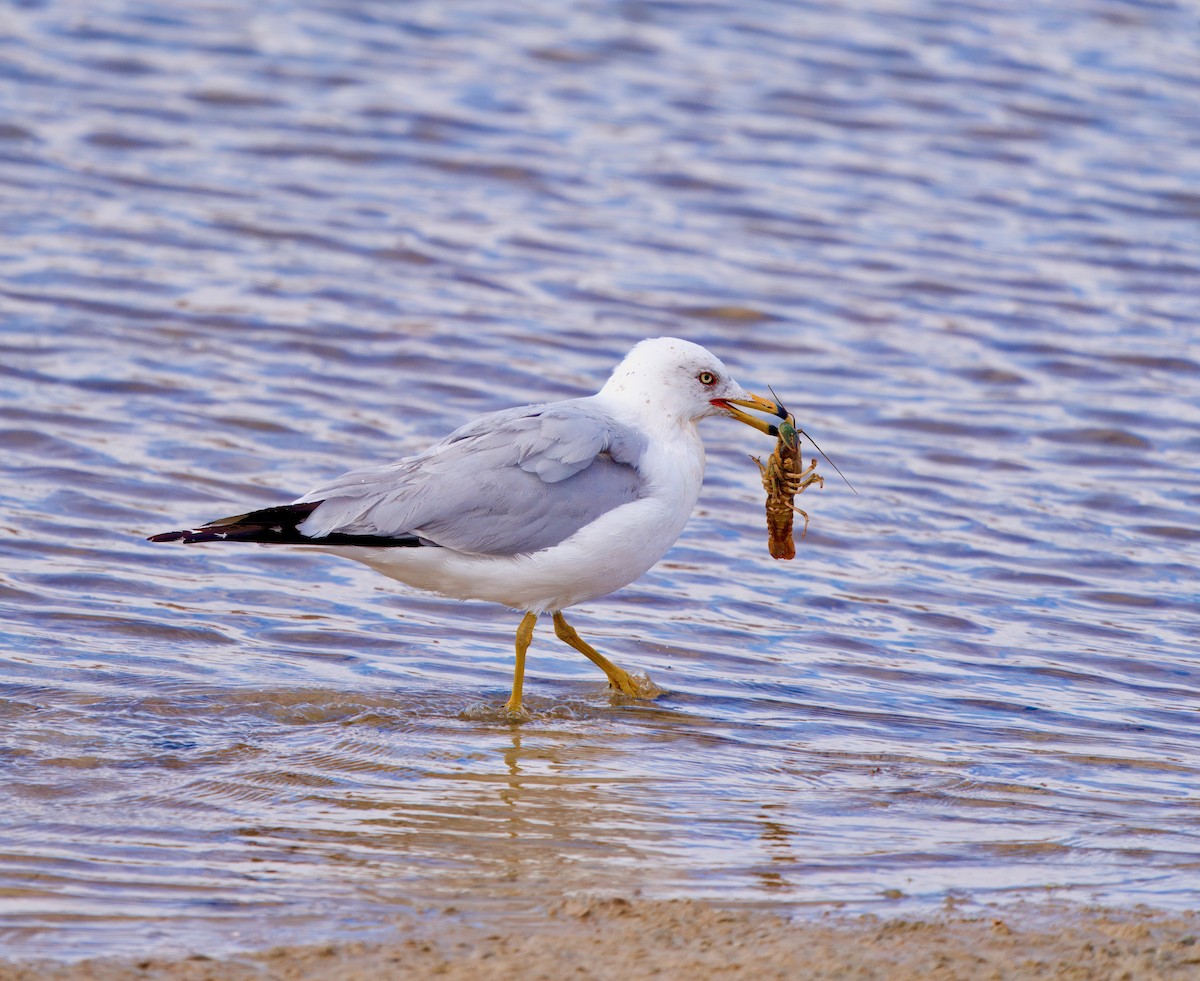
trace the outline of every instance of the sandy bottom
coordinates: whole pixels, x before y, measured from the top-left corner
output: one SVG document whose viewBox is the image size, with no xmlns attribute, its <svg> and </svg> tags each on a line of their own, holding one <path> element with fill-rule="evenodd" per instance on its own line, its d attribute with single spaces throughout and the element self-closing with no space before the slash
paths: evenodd
<svg viewBox="0 0 1200 981">
<path fill-rule="evenodd" d="M 386 943 L 337 943 L 279 948 L 220 959 L 205 957 L 95 960 L 66 964 L 54 962 L 0 962 L 0 981 L 107 979 L 309 979 L 327 981 L 423 978 L 476 981 L 509 975 L 526 979 L 732 978 L 775 979 L 875 979 L 882 981 L 1024 979 L 1092 979 L 1144 981 L 1200 978 L 1200 914 L 1028 907 L 987 918 L 880 920 L 869 917 L 790 922 L 770 913 L 724 909 L 692 901 L 566 900 L 531 925 L 501 929 L 464 924 L 451 908 L 438 917 L 396 924 L 401 939 Z"/>
</svg>

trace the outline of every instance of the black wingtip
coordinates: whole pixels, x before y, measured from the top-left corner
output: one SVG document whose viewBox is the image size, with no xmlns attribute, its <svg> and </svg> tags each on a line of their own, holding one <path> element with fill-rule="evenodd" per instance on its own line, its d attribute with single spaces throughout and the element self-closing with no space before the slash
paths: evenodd
<svg viewBox="0 0 1200 981">
<path fill-rule="evenodd" d="M 157 534 L 149 537 L 145 540 L 152 542 L 182 542 L 186 544 L 199 543 L 226 539 L 227 535 L 213 532 L 205 528 L 199 529 L 181 530 Z"/>
<path fill-rule="evenodd" d="M 146 540 L 152 542 L 180 542 L 187 544 L 227 541 L 236 541 L 285 544 L 304 544 L 312 540 L 301 534 L 297 528 L 322 502 L 314 501 L 270 507 L 214 520 L 198 528 L 179 530 L 152 535 Z"/>
<path fill-rule="evenodd" d="M 152 542 L 181 542 L 185 544 L 216 542 L 242 542 L 283 545 L 324 545 L 376 547 L 416 547 L 434 544 L 415 535 L 405 534 L 396 536 L 371 534 L 331 533 L 316 539 L 303 534 L 298 527 L 323 501 L 310 501 L 267 508 L 210 522 L 199 528 L 173 531 L 152 535 L 146 540 Z"/>
</svg>

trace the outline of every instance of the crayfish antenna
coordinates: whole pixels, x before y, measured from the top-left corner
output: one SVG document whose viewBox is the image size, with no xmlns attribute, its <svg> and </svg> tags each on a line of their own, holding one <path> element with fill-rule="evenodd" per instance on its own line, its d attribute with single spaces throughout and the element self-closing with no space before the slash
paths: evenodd
<svg viewBox="0 0 1200 981">
<path fill-rule="evenodd" d="M 782 405 L 772 387 L 768 384 L 768 390 L 779 408 L 788 414 L 785 422 L 790 422 L 797 433 L 808 438 L 821 455 L 833 468 L 856 496 L 858 492 L 840 469 L 807 432 L 794 425 L 794 417 Z M 772 427 L 771 435 L 779 435 L 778 427 Z"/>
</svg>

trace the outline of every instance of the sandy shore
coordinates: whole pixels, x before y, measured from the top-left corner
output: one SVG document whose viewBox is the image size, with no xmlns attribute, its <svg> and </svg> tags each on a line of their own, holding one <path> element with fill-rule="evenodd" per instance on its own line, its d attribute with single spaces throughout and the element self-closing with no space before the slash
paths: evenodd
<svg viewBox="0 0 1200 981">
<path fill-rule="evenodd" d="M 729 978 L 778 979 L 879 979 L 883 981 L 1066 979 L 1070 981 L 1188 979 L 1200 978 L 1200 915 L 1131 911 L 1025 908 L 983 919 L 880 920 L 868 917 L 792 922 L 764 912 L 732 911 L 687 901 L 658 902 L 611 899 L 563 902 L 530 928 L 464 926 L 449 912 L 439 923 L 426 920 L 397 924 L 399 940 L 382 944 L 342 943 L 288 947 L 224 958 L 91 960 L 67 965 L 53 962 L 0 962 L 0 981 L 159 979 L 190 981 L 260 979 L 342 981 L 421 978 L 473 981 L 509 976 L 531 979 Z"/>
</svg>

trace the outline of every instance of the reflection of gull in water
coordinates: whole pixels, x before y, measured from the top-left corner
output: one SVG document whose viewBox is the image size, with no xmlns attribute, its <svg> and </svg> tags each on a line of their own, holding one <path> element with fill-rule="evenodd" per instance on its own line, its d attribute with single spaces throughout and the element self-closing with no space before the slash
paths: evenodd
<svg viewBox="0 0 1200 981">
<path fill-rule="evenodd" d="M 561 614 L 564 608 L 608 594 L 645 573 L 677 540 L 696 502 L 703 474 L 704 451 L 695 423 L 708 416 L 729 415 L 770 434 L 775 428 L 733 406 L 745 406 L 786 418 L 780 406 L 741 389 L 720 360 L 699 345 L 673 338 L 657 338 L 636 344 L 596 396 L 525 406 L 481 416 L 420 454 L 386 465 L 349 471 L 289 504 L 213 521 L 198 529 L 158 534 L 150 541 L 235 541 L 311 546 L 358 561 L 411 586 L 452 597 L 492 601 L 526 612 L 516 633 L 516 665 L 508 712 L 520 715 L 525 656 L 538 614 L 552 612 L 556 635 L 602 668 L 614 688 L 631 697 L 652 697 L 660 691 L 647 679 L 639 682 L 583 641 Z"/>
</svg>

